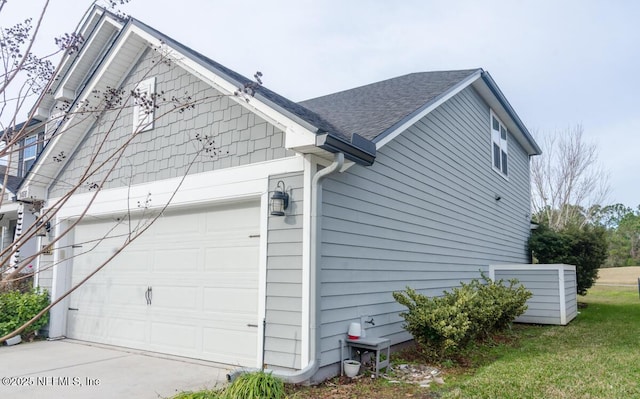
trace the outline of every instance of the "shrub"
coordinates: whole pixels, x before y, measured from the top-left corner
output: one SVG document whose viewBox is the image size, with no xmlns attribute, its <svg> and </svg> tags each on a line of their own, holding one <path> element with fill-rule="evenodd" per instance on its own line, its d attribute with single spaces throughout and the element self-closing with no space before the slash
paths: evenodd
<svg viewBox="0 0 640 399">
<path fill-rule="evenodd" d="M 221 399 L 224 391 L 218 390 L 203 390 L 205 391 L 191 392 L 183 392 L 172 397 L 171 399 Z"/>
<path fill-rule="evenodd" d="M 405 319 L 404 328 L 411 333 L 417 343 L 428 355 L 438 358 L 457 353 L 472 340 L 509 327 L 514 319 L 526 311 L 526 302 L 532 294 L 521 285 L 516 287 L 517 280 L 509 280 L 509 286 L 505 286 L 503 280 L 493 281 L 483 275 L 484 283 L 476 279 L 467 284 L 461 283 L 460 287 L 444 293 L 443 297 L 427 297 L 408 287 L 404 292 L 394 292 L 393 297 L 399 303 L 407 307 L 408 311 L 399 314 Z"/>
<path fill-rule="evenodd" d="M 405 321 L 404 328 L 412 334 L 415 340 L 428 354 L 439 357 L 456 350 L 467 336 L 471 325 L 468 314 L 460 310 L 461 304 L 467 299 L 461 296 L 456 301 L 449 297 L 436 297 L 430 298 L 418 293 L 408 286 L 404 292 L 394 292 L 393 297 L 399 303 L 407 307 L 408 311 L 399 314 Z"/>
<path fill-rule="evenodd" d="M 3 336 L 13 331 L 32 318 L 49 304 L 49 300 L 48 293 L 39 289 L 31 289 L 29 292 L 23 293 L 16 291 L 5 292 L 0 294 L 0 336 Z M 48 313 L 42 317 L 22 332 L 23 336 L 29 335 L 44 326 L 48 321 Z"/>
<path fill-rule="evenodd" d="M 599 269 L 604 263 L 607 257 L 607 242 L 604 228 L 588 226 L 581 228 L 570 228 L 560 231 L 554 231 L 541 224 L 532 234 L 529 240 L 529 249 L 535 256 L 538 262 L 549 264 L 562 263 L 576 266 L 577 290 L 578 295 L 586 295 L 587 291 L 593 284 L 597 278 Z"/>
<path fill-rule="evenodd" d="M 220 398 L 229 399 L 282 399 L 285 395 L 285 389 L 284 382 L 270 373 L 262 371 L 257 372 L 242 374 L 229 385 L 224 391 Z"/>
</svg>

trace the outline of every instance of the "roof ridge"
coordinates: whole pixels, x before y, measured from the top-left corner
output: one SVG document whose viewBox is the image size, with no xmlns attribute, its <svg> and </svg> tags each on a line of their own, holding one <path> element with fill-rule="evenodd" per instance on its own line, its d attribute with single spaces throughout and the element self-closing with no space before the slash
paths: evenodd
<svg viewBox="0 0 640 399">
<path fill-rule="evenodd" d="M 319 99 L 330 96 L 364 88 L 377 85 L 411 76 L 418 75 L 432 74 L 445 73 L 458 73 L 467 72 L 471 74 L 476 72 L 483 69 L 479 67 L 477 68 L 454 70 L 446 70 L 426 71 L 412 72 L 405 74 L 396 76 L 354 87 L 342 90 L 303 100 L 297 103 L 303 105 L 303 103 Z"/>
</svg>

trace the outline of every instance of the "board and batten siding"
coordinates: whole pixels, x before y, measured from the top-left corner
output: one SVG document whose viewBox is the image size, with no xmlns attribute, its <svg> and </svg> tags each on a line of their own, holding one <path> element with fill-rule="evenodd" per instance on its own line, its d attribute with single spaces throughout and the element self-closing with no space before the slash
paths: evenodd
<svg viewBox="0 0 640 399">
<path fill-rule="evenodd" d="M 270 215 L 268 220 L 266 298 L 266 318 L 264 363 L 270 368 L 301 369 L 302 307 L 303 206 L 303 172 L 270 177 L 269 189 L 273 191 L 280 180 L 284 183 L 290 198 L 289 206 L 284 217 Z"/>
<path fill-rule="evenodd" d="M 515 319 L 515 322 L 541 324 L 565 325 L 575 318 L 577 314 L 577 291 L 575 267 L 570 265 L 558 264 L 550 265 L 535 264 L 531 265 L 490 265 L 490 277 L 496 280 L 509 280 L 514 278 L 534 295 L 527 302 L 528 307 L 524 314 Z"/>
<path fill-rule="evenodd" d="M 405 309 L 394 301 L 392 293 L 410 286 L 427 295 L 438 295 L 487 271 L 490 263 L 528 263 L 526 244 L 530 231 L 529 156 L 513 137 L 509 136 L 509 175 L 507 180 L 492 169 L 490 121 L 490 108 L 470 86 L 440 106 L 379 150 L 375 164 L 369 167 L 353 166 L 344 173 L 331 176 L 324 184 L 322 233 L 321 342 L 323 366 L 339 361 L 339 339 L 343 338 L 350 322 L 360 321 L 361 316 L 373 316 L 375 326 L 366 325 L 368 336 L 389 338 L 394 345 L 412 338 L 402 327 L 403 321 L 399 314 Z"/>
<path fill-rule="evenodd" d="M 156 77 L 155 90 L 158 96 L 153 129 L 139 133 L 126 148 L 114 171 L 106 178 L 105 189 L 166 179 L 197 173 L 277 159 L 296 155 L 291 151 L 284 148 L 284 132 L 248 110 L 228 96 L 222 94 L 205 82 L 173 63 L 159 62 L 158 52 L 148 50 L 134 68 L 121 87 L 125 100 L 138 83 L 152 77 Z M 134 107 L 125 105 L 105 113 L 81 142 L 73 154 L 66 154 L 69 159 L 50 189 L 50 198 L 59 197 L 76 184 L 91 162 L 92 157 L 97 156 L 94 165 L 98 165 L 110 156 L 131 137 L 134 120 L 133 115 Z M 99 183 L 112 163 L 107 161 L 106 166 L 77 191 L 86 192 L 90 190 L 92 183 Z M 197 155 L 202 149 L 205 137 L 214 141 L 215 150 Z M 180 101 L 194 104 L 181 111 L 174 108 L 178 102 L 170 100 L 174 96 Z M 129 105 L 133 100 L 128 98 Z"/>
</svg>

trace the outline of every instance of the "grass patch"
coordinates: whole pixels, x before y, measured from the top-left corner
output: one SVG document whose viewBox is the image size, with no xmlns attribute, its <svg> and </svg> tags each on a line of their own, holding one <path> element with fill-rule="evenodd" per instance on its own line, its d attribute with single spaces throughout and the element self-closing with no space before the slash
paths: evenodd
<svg viewBox="0 0 640 399">
<path fill-rule="evenodd" d="M 587 305 L 576 319 L 567 326 L 519 326 L 517 334 L 521 335 L 515 347 L 502 346 L 490 349 L 498 360 L 481 366 L 473 373 L 455 373 L 440 391 L 442 398 L 635 398 L 640 397 L 640 350 L 640 303 L 637 292 L 632 289 L 605 287 L 593 287 L 583 300 Z"/>
<path fill-rule="evenodd" d="M 588 295 L 578 299 L 586 304 L 576 319 L 567 326 L 551 326 L 517 325 L 507 334 L 491 337 L 481 344 L 471 346 L 461 357 L 437 366 L 444 366 L 445 386 L 432 385 L 429 390 L 406 384 L 392 384 L 382 379 L 373 380 L 365 376 L 357 380 L 335 379 L 316 387 L 287 387 L 288 398 L 400 398 L 404 397 L 421 398 L 558 398 L 640 398 L 640 301 L 636 288 L 595 286 L 590 289 Z M 407 356 L 393 359 L 395 363 L 405 361 L 416 362 L 415 352 L 406 352 Z"/>
<path fill-rule="evenodd" d="M 628 266 L 624 267 L 600 268 L 598 274 L 598 279 L 595 284 L 616 284 L 637 285 L 638 278 L 640 278 L 640 266 Z"/>
</svg>

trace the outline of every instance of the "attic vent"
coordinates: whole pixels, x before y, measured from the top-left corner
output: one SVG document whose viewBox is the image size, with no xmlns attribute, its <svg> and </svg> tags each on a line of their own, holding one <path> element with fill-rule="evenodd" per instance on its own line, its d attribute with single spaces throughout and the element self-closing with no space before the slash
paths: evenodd
<svg viewBox="0 0 640 399">
<path fill-rule="evenodd" d="M 133 95 L 133 133 L 146 131 L 153 128 L 155 103 L 155 88 L 156 78 L 152 77 L 141 82 L 137 85 Z"/>
</svg>

